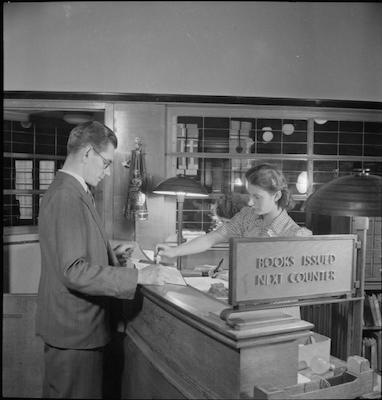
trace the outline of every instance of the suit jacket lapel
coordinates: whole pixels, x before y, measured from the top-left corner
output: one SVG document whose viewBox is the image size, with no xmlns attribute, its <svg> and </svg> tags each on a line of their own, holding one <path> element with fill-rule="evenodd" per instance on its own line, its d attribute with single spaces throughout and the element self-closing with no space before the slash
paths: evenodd
<svg viewBox="0 0 382 400">
<path fill-rule="evenodd" d="M 86 193 L 83 189 L 81 195 L 81 196 L 85 202 L 91 213 L 101 233 L 107 247 L 108 241 L 104 228 L 94 204 L 93 203 L 91 196 L 91 194 Z"/>
<path fill-rule="evenodd" d="M 76 179 L 70 175 L 63 172 L 58 172 L 61 178 L 64 182 L 78 192 L 81 198 L 89 209 L 94 220 L 99 229 L 107 247 L 108 245 L 108 239 L 104 230 L 103 225 L 101 221 L 97 211 L 92 201 L 90 194 L 86 193 L 84 189 L 80 183 Z"/>
</svg>

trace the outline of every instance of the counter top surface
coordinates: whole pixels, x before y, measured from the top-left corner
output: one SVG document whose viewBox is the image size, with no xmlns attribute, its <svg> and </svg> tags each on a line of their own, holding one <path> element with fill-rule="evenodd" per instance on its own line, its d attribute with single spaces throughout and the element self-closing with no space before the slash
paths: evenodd
<svg viewBox="0 0 382 400">
<path fill-rule="evenodd" d="M 35 234 L 31 233 L 26 233 L 24 234 L 19 234 L 13 235 L 15 234 L 9 235 L 3 235 L 3 244 L 18 244 L 39 242 L 39 236 L 36 232 Z"/>
<path fill-rule="evenodd" d="M 168 311 L 176 314 L 180 319 L 184 319 L 190 324 L 196 326 L 200 329 L 212 330 L 220 334 L 237 341 L 256 338 L 268 337 L 272 335 L 294 333 L 308 330 L 313 328 L 312 324 L 288 314 L 285 310 L 275 309 L 271 309 L 242 312 L 238 314 L 232 314 L 228 322 L 220 318 L 221 311 L 230 307 L 228 302 L 216 299 L 189 286 L 171 285 L 167 284 L 162 286 L 147 285 L 143 287 L 143 294 L 159 305 L 165 307 Z"/>
<path fill-rule="evenodd" d="M 34 241 L 38 241 L 39 239 L 38 230 L 38 226 L 17 226 L 13 227 L 3 227 L 3 243 L 6 244 L 23 242 Z"/>
</svg>

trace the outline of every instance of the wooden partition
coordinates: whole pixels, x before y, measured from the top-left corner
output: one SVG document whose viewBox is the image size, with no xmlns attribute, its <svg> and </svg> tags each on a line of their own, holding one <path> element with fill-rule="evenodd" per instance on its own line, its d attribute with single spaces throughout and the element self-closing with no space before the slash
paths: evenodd
<svg viewBox="0 0 382 400">
<path fill-rule="evenodd" d="M 252 398 L 254 385 L 272 384 L 283 387 L 297 383 L 298 360 L 298 342 L 307 338 L 313 325 L 276 310 L 263 310 L 252 312 L 250 328 L 229 327 L 219 316 L 226 304 L 188 286 L 166 285 L 162 287 L 148 286 L 141 289 L 141 303 L 139 311 L 127 324 L 124 348 L 125 361 L 122 385 L 122 398 Z"/>
<path fill-rule="evenodd" d="M 35 327 L 36 295 L 28 295 L 6 294 L 3 297 L 3 324 L 2 369 L 2 393 L 4 397 L 8 397 L 41 398 L 42 393 L 43 363 L 43 343 L 41 339 L 35 336 Z"/>
</svg>

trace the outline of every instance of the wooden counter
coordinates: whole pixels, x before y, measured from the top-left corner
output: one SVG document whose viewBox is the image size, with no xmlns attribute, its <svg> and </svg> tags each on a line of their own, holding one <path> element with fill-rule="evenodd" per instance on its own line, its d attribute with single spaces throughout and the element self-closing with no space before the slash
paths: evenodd
<svg viewBox="0 0 382 400">
<path fill-rule="evenodd" d="M 37 231 L 37 227 L 26 227 L 11 227 L 20 229 L 3 229 L 3 292 L 17 294 L 37 294 L 41 270 L 41 259 L 39 239 Z"/>
<path fill-rule="evenodd" d="M 141 287 L 138 293 L 141 301 L 139 312 L 128 322 L 125 329 L 126 337 L 124 345 L 125 363 L 122 384 L 122 398 L 252 398 L 255 385 L 273 384 L 277 386 L 293 385 L 297 383 L 298 362 L 298 341 L 303 340 L 308 336 L 313 325 L 307 322 L 288 315 L 276 309 L 270 310 L 252 311 L 250 327 L 233 328 L 219 318 L 220 311 L 228 307 L 227 303 L 215 299 L 189 286 L 166 285 Z"/>
</svg>

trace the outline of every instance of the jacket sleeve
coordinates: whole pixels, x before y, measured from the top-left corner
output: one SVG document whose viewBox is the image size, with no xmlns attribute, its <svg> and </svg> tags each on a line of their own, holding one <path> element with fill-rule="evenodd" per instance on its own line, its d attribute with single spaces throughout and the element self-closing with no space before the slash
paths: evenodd
<svg viewBox="0 0 382 400">
<path fill-rule="evenodd" d="M 296 236 L 311 236 L 313 235 L 312 231 L 304 227 L 302 227 L 298 229 L 296 233 Z"/>
<path fill-rule="evenodd" d="M 63 283 L 68 289 L 73 290 L 89 295 L 100 296 L 101 295 L 130 299 L 134 297 L 137 284 L 138 274 L 137 269 L 107 265 L 100 265 L 96 263 L 89 263 L 92 257 L 88 255 L 89 249 L 89 241 L 88 232 L 90 220 L 85 211 L 85 206 L 81 204 L 81 200 L 70 192 L 61 192 L 60 196 L 55 197 L 57 200 L 54 205 L 53 222 L 55 225 L 55 237 L 57 249 L 58 265 L 58 274 Z M 99 243 L 91 243 L 95 252 L 101 252 L 102 246 L 104 247 L 104 252 L 107 253 L 107 247 L 101 239 Z M 106 264 L 107 264 L 108 254 L 104 256 Z"/>
</svg>

